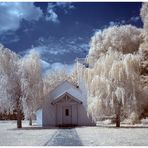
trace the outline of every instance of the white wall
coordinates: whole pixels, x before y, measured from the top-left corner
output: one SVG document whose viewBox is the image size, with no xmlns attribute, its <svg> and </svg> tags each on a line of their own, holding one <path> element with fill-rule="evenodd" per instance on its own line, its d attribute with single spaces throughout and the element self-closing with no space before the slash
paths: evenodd
<svg viewBox="0 0 148 148">
<path fill-rule="evenodd" d="M 57 125 L 61 125 L 62 123 L 62 105 L 60 104 L 56 104 L 56 111 L 57 117 L 56 121 Z"/>
<path fill-rule="evenodd" d="M 42 125 L 42 109 L 40 109 L 36 111 L 36 121 L 37 125 Z"/>
<path fill-rule="evenodd" d="M 54 126 L 56 121 L 55 110 L 55 106 L 51 104 L 52 100 L 50 99 L 50 95 L 48 96 L 49 98 L 44 101 L 43 108 L 43 126 Z"/>
<path fill-rule="evenodd" d="M 72 106 L 72 113 L 73 117 L 72 122 L 74 123 L 78 123 L 78 125 L 94 125 L 94 123 L 88 118 L 86 109 L 87 107 L 87 103 L 86 94 L 87 96 L 84 84 L 81 84 L 80 87 L 82 90 L 82 94 L 80 90 L 76 88 L 66 81 L 62 83 L 47 96 L 47 100 L 46 98 L 43 105 L 42 117 L 43 121 L 43 126 L 55 126 L 57 122 L 57 124 L 62 124 L 62 106 L 58 105 L 58 104 L 53 105 L 51 104 L 53 100 L 64 92 L 69 90 L 69 92 L 73 93 L 72 89 L 76 90 L 73 92 L 76 94 L 75 91 L 78 93 L 77 95 L 81 95 L 77 98 L 80 99 L 83 103 L 84 104 L 79 104 L 77 103 L 76 105 Z M 56 109 L 58 113 L 57 116 L 56 118 Z"/>
<path fill-rule="evenodd" d="M 86 109 L 84 106 L 84 104 L 80 105 L 82 104 L 78 104 L 78 125 L 82 126 L 86 125 L 84 126 L 95 126 L 95 123 L 91 120 L 92 119 L 88 117 Z"/>
</svg>

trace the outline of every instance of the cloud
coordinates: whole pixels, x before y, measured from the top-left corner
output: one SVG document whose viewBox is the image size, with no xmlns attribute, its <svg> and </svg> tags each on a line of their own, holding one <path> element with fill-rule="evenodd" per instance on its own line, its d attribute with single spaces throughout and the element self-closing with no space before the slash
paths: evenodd
<svg viewBox="0 0 148 148">
<path fill-rule="evenodd" d="M 55 70 L 60 70 L 65 69 L 67 73 L 70 73 L 72 71 L 74 64 L 65 64 L 57 62 L 53 63 L 52 62 L 50 70 L 54 71 Z"/>
<path fill-rule="evenodd" d="M 41 56 L 41 61 L 42 73 L 45 74 L 47 72 L 59 70 L 65 69 L 66 72 L 69 73 L 72 71 L 73 67 L 74 64 L 65 64 L 58 62 L 51 63 L 46 61 L 42 59 L 42 58 Z M 40 55 L 41 54 L 39 50 L 31 49 L 29 50 L 25 53 L 23 57 L 24 57 L 28 56 L 31 52 L 35 52 Z"/>
<path fill-rule="evenodd" d="M 67 11 L 75 8 L 75 6 L 70 2 L 56 2 L 55 6 L 58 7 L 62 8 L 64 11 L 66 15 L 67 13 L 69 12 Z"/>
<path fill-rule="evenodd" d="M 131 23 L 134 22 L 135 23 L 140 20 L 140 17 L 138 16 L 133 16 L 127 20 L 122 19 L 124 20 L 114 21 L 110 21 L 107 26 L 106 24 L 103 28 L 105 28 L 115 26 L 123 25 L 127 23 Z"/>
<path fill-rule="evenodd" d="M 34 4 L 30 2 L 29 3 L 19 2 L 0 2 L 0 33 L 1 33 L 5 32 L 9 30 L 16 31 L 20 26 L 20 24 L 23 19 L 29 21 L 35 21 L 39 20 L 39 19 L 43 14 L 42 10 L 39 8 L 34 6 Z"/>
<path fill-rule="evenodd" d="M 74 9 L 75 8 L 73 4 L 72 6 L 72 3 L 68 2 L 57 2 L 55 3 L 48 3 L 47 14 L 45 18 L 46 21 L 50 21 L 54 23 L 59 23 L 60 22 L 58 14 L 56 12 L 57 9 L 62 8 L 62 11 L 63 9 L 66 15 L 68 13 L 67 9 Z"/>
<path fill-rule="evenodd" d="M 48 55 L 50 54 L 54 56 L 59 55 L 64 55 L 64 54 L 73 52 L 74 53 L 79 53 L 84 51 L 85 52 L 89 50 L 89 44 L 81 37 L 71 37 L 67 38 L 63 37 L 59 38 L 58 39 L 50 36 L 46 38 L 42 37 L 39 37 L 37 42 L 36 43 L 36 47 L 32 47 L 36 50 L 42 55 Z"/>
<path fill-rule="evenodd" d="M 41 8 L 35 6 L 34 3 L 30 2 L 0 2 L 0 33 L 4 33 L 11 30 L 12 31 L 16 31 L 20 27 L 22 20 L 31 21 L 37 21 L 42 17 L 44 17 L 43 10 L 42 12 Z M 48 21 L 55 23 L 59 23 L 59 17 L 57 13 L 56 14 L 56 10 L 60 8 L 65 12 L 67 12 L 67 9 L 73 9 L 74 7 L 71 3 L 67 2 L 60 2 L 56 3 L 48 3 L 47 14 L 45 17 L 45 20 Z"/>
<path fill-rule="evenodd" d="M 127 22 L 125 20 L 121 20 L 119 21 L 110 21 L 108 26 L 116 26 L 125 24 Z"/>
<path fill-rule="evenodd" d="M 41 64 L 43 73 L 50 69 L 50 65 L 51 67 L 50 63 L 46 62 L 46 61 L 41 59 Z"/>
<path fill-rule="evenodd" d="M 19 54 L 22 56 L 29 53 L 31 50 L 35 50 L 39 54 L 42 59 L 49 63 L 54 63 L 56 62 L 68 64 L 73 64 L 75 60 L 76 57 L 85 57 L 88 52 L 89 48 L 89 44 L 86 39 L 87 38 L 83 38 L 80 36 L 76 37 L 72 37 L 72 36 L 68 38 L 64 37 L 54 37 L 50 35 L 47 37 L 48 36 L 44 37 L 42 36 L 38 38 L 39 39 L 34 42 L 33 41 L 33 45 L 27 49 L 26 49 L 19 51 Z"/>
<path fill-rule="evenodd" d="M 33 48 L 28 50 L 28 51 L 33 50 L 37 51 L 41 56 L 43 55 L 47 55 L 51 54 L 52 55 L 63 54 L 67 52 L 65 49 L 60 48 L 60 46 L 58 45 L 55 47 L 49 46 L 51 45 L 46 44 L 46 45 L 41 46 L 31 47 Z"/>
<path fill-rule="evenodd" d="M 104 25 L 101 29 L 97 30 L 99 29 L 94 29 L 93 32 L 95 32 L 103 29 L 106 28 L 114 26 L 118 26 L 126 24 L 128 21 L 127 21 L 123 19 L 122 20 L 110 21 L 109 20 L 108 24 Z"/>
<path fill-rule="evenodd" d="M 8 32 L 5 34 L 0 36 L 0 41 L 4 44 L 12 43 L 16 43 L 16 42 L 20 41 L 20 40 L 19 36 L 13 33 L 12 34 L 8 34 Z M 9 31 L 9 33 L 10 33 L 10 32 Z"/>
<path fill-rule="evenodd" d="M 124 24 L 127 22 L 125 20 L 121 20 L 121 23 Z"/>
<path fill-rule="evenodd" d="M 58 62 L 53 63 L 49 63 L 44 60 L 41 60 L 42 70 L 44 74 L 45 72 L 45 74 L 50 72 L 51 71 L 55 71 L 60 70 L 58 71 L 65 69 L 65 70 L 67 73 L 71 73 L 71 72 L 73 68 L 74 64 L 65 64 Z"/>
<path fill-rule="evenodd" d="M 55 5 L 63 8 L 74 9 L 75 8 L 74 5 L 73 6 L 71 2 L 56 2 L 56 4 Z"/>
<path fill-rule="evenodd" d="M 117 22 L 110 21 L 109 24 L 109 26 L 112 26 L 117 25 Z"/>
<path fill-rule="evenodd" d="M 136 22 L 140 20 L 140 17 L 138 16 L 134 16 L 130 18 L 130 21 L 135 22 Z"/>
<path fill-rule="evenodd" d="M 59 23 L 58 16 L 54 11 L 53 9 L 49 9 L 48 12 L 48 13 L 45 18 L 47 22 L 48 21 L 51 21 L 55 23 Z"/>
</svg>

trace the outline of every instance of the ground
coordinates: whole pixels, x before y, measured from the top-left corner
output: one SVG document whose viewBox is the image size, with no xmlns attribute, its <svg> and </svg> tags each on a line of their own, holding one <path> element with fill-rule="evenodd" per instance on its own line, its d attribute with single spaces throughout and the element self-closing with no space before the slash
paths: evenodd
<svg viewBox="0 0 148 148">
<path fill-rule="evenodd" d="M 16 121 L 0 121 L 0 146 L 37 146 L 44 145 L 46 141 L 48 141 L 54 134 L 56 130 L 57 129 L 43 129 L 40 127 L 30 127 L 28 126 L 29 122 L 23 122 L 23 128 L 21 129 L 17 129 L 16 126 Z"/>
<path fill-rule="evenodd" d="M 114 146 L 114 145 L 121 146 L 148 146 L 148 126 L 139 126 L 137 125 L 133 127 L 129 126 L 123 126 L 123 124 L 121 128 L 115 128 L 114 125 L 110 126 L 96 127 L 88 127 L 66 128 L 43 128 L 36 126 L 30 127 L 28 126 L 28 122 L 24 121 L 23 124 L 23 128 L 21 129 L 16 129 L 16 121 L 0 121 L 0 146 L 17 146 L 15 145 L 23 146 L 42 146 L 46 145 L 51 146 L 83 146 L 81 145 L 90 146 L 109 146 L 107 145 Z"/>
</svg>

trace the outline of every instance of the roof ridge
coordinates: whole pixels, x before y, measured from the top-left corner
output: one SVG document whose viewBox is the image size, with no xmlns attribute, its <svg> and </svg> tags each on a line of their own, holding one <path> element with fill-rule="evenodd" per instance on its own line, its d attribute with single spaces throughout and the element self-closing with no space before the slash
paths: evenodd
<svg viewBox="0 0 148 148">
<path fill-rule="evenodd" d="M 66 91 L 62 93 L 53 100 L 51 104 L 54 104 L 64 98 L 62 98 L 65 94 L 66 95 L 68 95 L 72 97 L 72 99 L 81 104 L 82 104 L 82 101 L 77 98 L 73 95 Z M 60 97 L 61 97 L 61 98 L 60 98 Z"/>
</svg>

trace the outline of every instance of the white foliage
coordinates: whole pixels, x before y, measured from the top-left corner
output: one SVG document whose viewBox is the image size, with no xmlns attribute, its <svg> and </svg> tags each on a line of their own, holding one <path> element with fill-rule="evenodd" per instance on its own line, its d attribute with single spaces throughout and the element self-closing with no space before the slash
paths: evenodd
<svg viewBox="0 0 148 148">
<path fill-rule="evenodd" d="M 50 72 L 45 75 L 43 79 L 44 83 L 44 96 L 45 96 L 53 89 L 63 81 L 66 80 L 68 80 L 69 77 L 68 76 L 65 70 L 66 69 L 61 69 L 63 70 L 57 70 Z"/>
<path fill-rule="evenodd" d="M 22 58 L 20 66 L 21 76 L 21 86 L 23 101 L 23 110 L 25 114 L 25 117 L 31 117 L 42 104 L 43 98 L 43 85 L 41 73 L 41 63 L 39 55 L 34 51 L 33 51 L 28 54 L 30 55 L 28 55 L 23 58 Z"/>
<path fill-rule="evenodd" d="M 139 123 L 139 116 L 136 114 L 138 113 L 132 112 L 129 117 L 128 122 L 131 124 Z"/>
<path fill-rule="evenodd" d="M 66 80 L 73 84 L 73 85 L 77 86 L 77 72 L 75 68 L 73 70 L 71 74 L 68 74 L 65 69 L 64 67 L 63 69 L 57 70 L 55 70 L 51 72 L 51 71 L 45 75 L 44 79 L 43 77 L 44 85 L 44 96 L 45 96 L 53 89 L 62 82 Z"/>
<path fill-rule="evenodd" d="M 107 52 L 109 48 L 111 48 L 115 50 L 119 51 L 123 53 L 132 53 L 136 51 L 138 51 L 139 46 L 142 40 L 142 37 L 140 36 L 142 29 L 139 29 L 131 25 L 125 25 L 121 26 L 116 26 L 110 27 L 101 31 L 96 32 L 94 36 L 91 38 L 90 47 L 89 53 L 88 56 L 89 63 L 94 64 L 101 55 L 102 54 Z"/>
<path fill-rule="evenodd" d="M 8 94 L 6 89 L 7 87 L 8 82 L 7 84 L 8 81 L 6 76 L 2 74 L 0 74 L 0 84 L 1 82 L 0 89 L 0 112 L 3 112 L 8 109 L 6 108 L 10 106 L 9 105 L 7 101 L 8 97 L 9 99 L 9 94 Z"/>
<path fill-rule="evenodd" d="M 117 103 L 121 103 L 121 104 L 123 108 L 123 113 L 127 116 L 129 116 L 134 110 L 136 113 L 140 113 L 140 107 L 139 109 L 138 104 L 141 100 L 140 101 L 141 97 L 140 95 L 142 91 L 140 85 L 140 56 L 137 54 L 122 54 L 124 53 L 118 51 L 111 48 L 106 52 L 107 53 L 101 55 L 95 63 L 93 67 L 91 68 L 85 68 L 80 67 L 79 71 L 82 71 L 81 76 L 84 80 L 86 84 L 88 91 L 88 111 L 95 121 L 100 116 L 107 116 L 115 114 L 116 107 Z"/>
<path fill-rule="evenodd" d="M 17 109 L 19 104 L 19 108 L 24 112 L 26 118 L 31 116 L 42 103 L 43 97 L 43 85 L 41 73 L 40 60 L 39 56 L 36 53 L 32 52 L 27 56 L 20 58 L 14 53 L 11 50 L 4 48 L 1 44 L 0 49 L 0 99 L 0 111 L 2 112 L 6 111 L 9 112 Z"/>
<path fill-rule="evenodd" d="M 19 92 L 20 90 L 18 89 L 20 82 L 19 84 L 18 67 L 18 62 L 19 58 L 18 57 L 15 53 L 10 50 L 6 48 L 5 49 L 3 45 L 0 45 L 0 78 L 1 76 L 0 83 L 0 105 L 1 111 L 13 111 L 15 109 L 16 105 L 16 99 L 17 99 L 20 92 Z"/>
<path fill-rule="evenodd" d="M 140 45 L 140 49 L 139 52 L 141 56 L 141 82 L 145 90 L 146 89 L 146 87 L 148 92 L 148 87 L 147 87 L 148 85 L 148 3 L 143 3 L 140 14 L 144 24 L 144 29 L 143 33 L 144 37 L 144 41 L 143 44 Z"/>
<path fill-rule="evenodd" d="M 142 7 L 140 13 L 142 20 L 144 24 L 144 30 L 145 40 L 147 40 L 148 42 L 148 3 L 146 2 L 142 4 Z"/>
<path fill-rule="evenodd" d="M 87 60 L 90 66 L 91 67 L 87 68 L 78 65 L 81 76 L 84 80 L 87 88 L 88 102 L 88 111 L 95 121 L 101 116 L 112 115 L 116 112 L 119 104 L 121 105 L 121 109 L 122 113 L 125 117 L 130 117 L 133 111 L 138 117 L 143 110 L 143 107 L 148 103 L 147 99 L 146 99 L 148 95 L 145 90 L 141 86 L 141 81 L 140 77 L 141 73 L 141 61 L 142 57 L 139 51 L 139 46 L 143 41 L 142 30 L 130 25 L 126 25 L 122 26 L 116 26 L 110 27 L 101 31 L 96 32 L 94 36 L 91 39 L 90 49 L 88 55 Z"/>
</svg>

